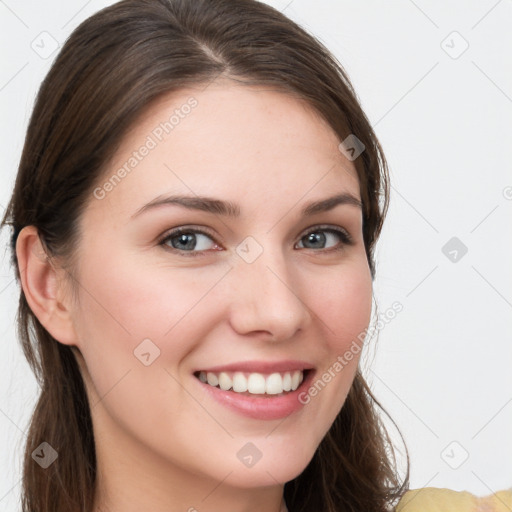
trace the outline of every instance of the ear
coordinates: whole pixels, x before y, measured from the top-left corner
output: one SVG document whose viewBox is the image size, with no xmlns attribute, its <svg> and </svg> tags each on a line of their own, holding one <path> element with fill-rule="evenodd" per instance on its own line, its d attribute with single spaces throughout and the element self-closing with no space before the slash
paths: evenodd
<svg viewBox="0 0 512 512">
<path fill-rule="evenodd" d="M 66 272 L 62 269 L 56 269 L 44 249 L 39 237 L 37 230 L 33 225 L 22 228 L 17 238 L 16 251 L 21 282 L 25 297 L 30 308 L 39 321 L 52 336 L 61 343 L 69 345 L 76 345 L 77 338 L 72 321 L 70 306 L 71 302 L 66 297 L 63 277 Z"/>
</svg>

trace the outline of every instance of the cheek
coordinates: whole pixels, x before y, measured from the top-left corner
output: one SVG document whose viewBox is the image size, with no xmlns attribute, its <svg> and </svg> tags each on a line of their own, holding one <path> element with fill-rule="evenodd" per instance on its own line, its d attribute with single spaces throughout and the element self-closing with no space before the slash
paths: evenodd
<svg viewBox="0 0 512 512">
<path fill-rule="evenodd" d="M 339 271 L 322 277 L 315 289 L 315 293 L 311 292 L 309 302 L 321 321 L 324 328 L 330 351 L 344 352 L 353 340 L 357 340 L 361 333 L 365 331 L 370 321 L 372 308 L 372 282 L 370 273 L 367 266 L 361 260 L 352 265 L 348 265 Z"/>
<path fill-rule="evenodd" d="M 156 346 L 155 355 L 159 351 L 168 366 L 177 363 L 189 352 L 191 340 L 201 339 L 208 314 L 208 308 L 214 307 L 207 297 L 209 293 L 222 278 L 227 268 L 221 266 L 202 269 L 175 268 L 158 265 L 142 265 L 137 260 L 111 254 L 100 259 L 85 255 L 84 260 L 88 262 L 80 271 L 79 279 L 81 283 L 80 302 L 76 313 L 78 337 L 83 353 L 101 350 L 105 356 L 114 357 L 117 365 L 126 365 L 134 363 L 139 344 L 148 339 Z"/>
<path fill-rule="evenodd" d="M 204 423 L 204 411 L 185 393 L 179 382 L 183 376 L 184 368 L 180 365 L 207 335 L 212 325 L 212 318 L 220 308 L 212 302 L 209 294 L 227 271 L 226 267 L 193 270 L 156 266 L 143 267 L 127 258 L 122 259 L 110 254 L 99 261 L 90 256 L 80 270 L 80 299 L 75 315 L 79 348 L 84 358 L 90 386 L 89 393 L 95 413 L 101 417 L 105 412 L 126 430 L 150 443 L 164 443 L 157 448 L 167 453 L 178 452 L 175 440 L 198 424 Z M 165 443 L 152 437 L 156 424 L 174 433 Z M 188 422 L 181 416 L 189 412 Z M 100 408 L 93 405 L 101 401 Z"/>
<path fill-rule="evenodd" d="M 317 293 L 310 293 L 309 297 L 311 308 L 319 318 L 318 324 L 323 334 L 323 348 L 322 366 L 317 372 L 310 386 L 298 399 L 314 411 L 314 416 L 323 419 L 311 433 L 313 445 L 320 442 L 342 408 L 353 382 L 361 354 L 365 334 L 371 318 L 372 304 L 372 279 L 367 266 L 361 260 L 317 281 L 324 285 L 316 287 Z"/>
</svg>

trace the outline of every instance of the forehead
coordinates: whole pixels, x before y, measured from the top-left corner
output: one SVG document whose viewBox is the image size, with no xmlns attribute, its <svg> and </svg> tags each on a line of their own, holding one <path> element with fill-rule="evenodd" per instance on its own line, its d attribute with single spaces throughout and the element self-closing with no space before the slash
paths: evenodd
<svg viewBox="0 0 512 512">
<path fill-rule="evenodd" d="M 337 134 L 304 100 L 268 87 L 243 85 L 230 81 L 223 81 L 169 93 L 151 105 L 128 132 L 98 185 L 112 181 L 105 201 L 101 201 L 103 207 L 116 204 L 127 214 L 143 202 L 151 200 L 158 194 L 174 191 L 192 194 L 218 196 L 238 203 L 241 193 L 248 208 L 263 200 L 268 203 L 273 197 L 281 204 L 291 201 L 297 202 L 303 196 L 313 199 L 331 192 L 345 191 L 359 197 L 359 186 L 355 166 L 338 150 L 339 140 Z M 121 180 L 116 178 L 115 174 L 122 174 Z"/>
</svg>

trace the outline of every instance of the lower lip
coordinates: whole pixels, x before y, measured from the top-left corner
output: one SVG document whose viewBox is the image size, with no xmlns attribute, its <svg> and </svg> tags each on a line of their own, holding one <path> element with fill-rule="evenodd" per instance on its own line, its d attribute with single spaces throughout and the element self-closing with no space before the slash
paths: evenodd
<svg viewBox="0 0 512 512">
<path fill-rule="evenodd" d="M 301 409 L 304 405 L 299 399 L 299 395 L 308 388 L 316 371 L 310 369 L 303 381 L 297 389 L 281 396 L 268 395 L 267 397 L 262 397 L 242 395 L 232 391 L 225 391 L 201 381 L 195 377 L 194 378 L 216 401 L 240 414 L 254 419 L 269 420 L 281 419 L 286 417 Z"/>
</svg>

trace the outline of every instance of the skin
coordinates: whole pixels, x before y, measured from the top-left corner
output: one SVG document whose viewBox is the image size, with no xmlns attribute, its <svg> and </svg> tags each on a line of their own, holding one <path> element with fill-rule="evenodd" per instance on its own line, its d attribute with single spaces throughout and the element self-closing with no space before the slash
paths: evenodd
<svg viewBox="0 0 512 512">
<path fill-rule="evenodd" d="M 368 325 L 371 313 L 372 283 L 363 243 L 361 208 L 346 203 L 308 218 L 299 216 L 303 205 L 346 191 L 360 200 L 356 168 L 338 150 L 339 139 L 329 126 L 302 101 L 271 89 L 240 85 L 226 80 L 170 94 L 151 106 L 131 130 L 100 181 L 100 186 L 142 145 L 153 129 L 193 96 L 199 103 L 146 157 L 101 200 L 91 196 L 80 222 L 81 236 L 73 277 L 77 287 L 73 296 L 69 274 L 45 256 L 33 227 L 24 228 L 18 238 L 17 251 L 26 299 L 43 325 L 58 341 L 75 347 L 91 405 L 98 463 L 98 486 L 94 511 L 113 511 L 279 511 L 284 485 L 303 471 L 344 403 L 358 366 L 360 352 L 301 410 L 282 420 L 254 420 L 238 414 L 209 398 L 191 372 L 195 370 L 238 361 L 296 359 L 310 362 L 317 369 L 317 377 L 326 371 Z M 150 209 L 132 219 L 134 213 L 157 196 L 170 193 L 208 196 L 239 204 L 240 218 L 230 218 L 173 205 Z M 195 258 L 172 251 L 171 241 L 159 246 L 160 239 L 172 228 L 191 225 L 210 230 L 213 236 L 198 235 Z M 347 230 L 353 241 L 352 245 L 318 227 L 314 232 L 326 235 L 325 245 L 307 246 L 306 232 L 321 223 Z M 148 337 L 160 350 L 160 355 L 147 367 L 134 356 L 134 350 Z M 250 264 L 236 253 L 237 246 L 250 235 L 262 249 L 262 254 Z M 240 462 L 236 454 L 249 441 L 257 446 L 263 457 L 250 469 Z"/>
</svg>

